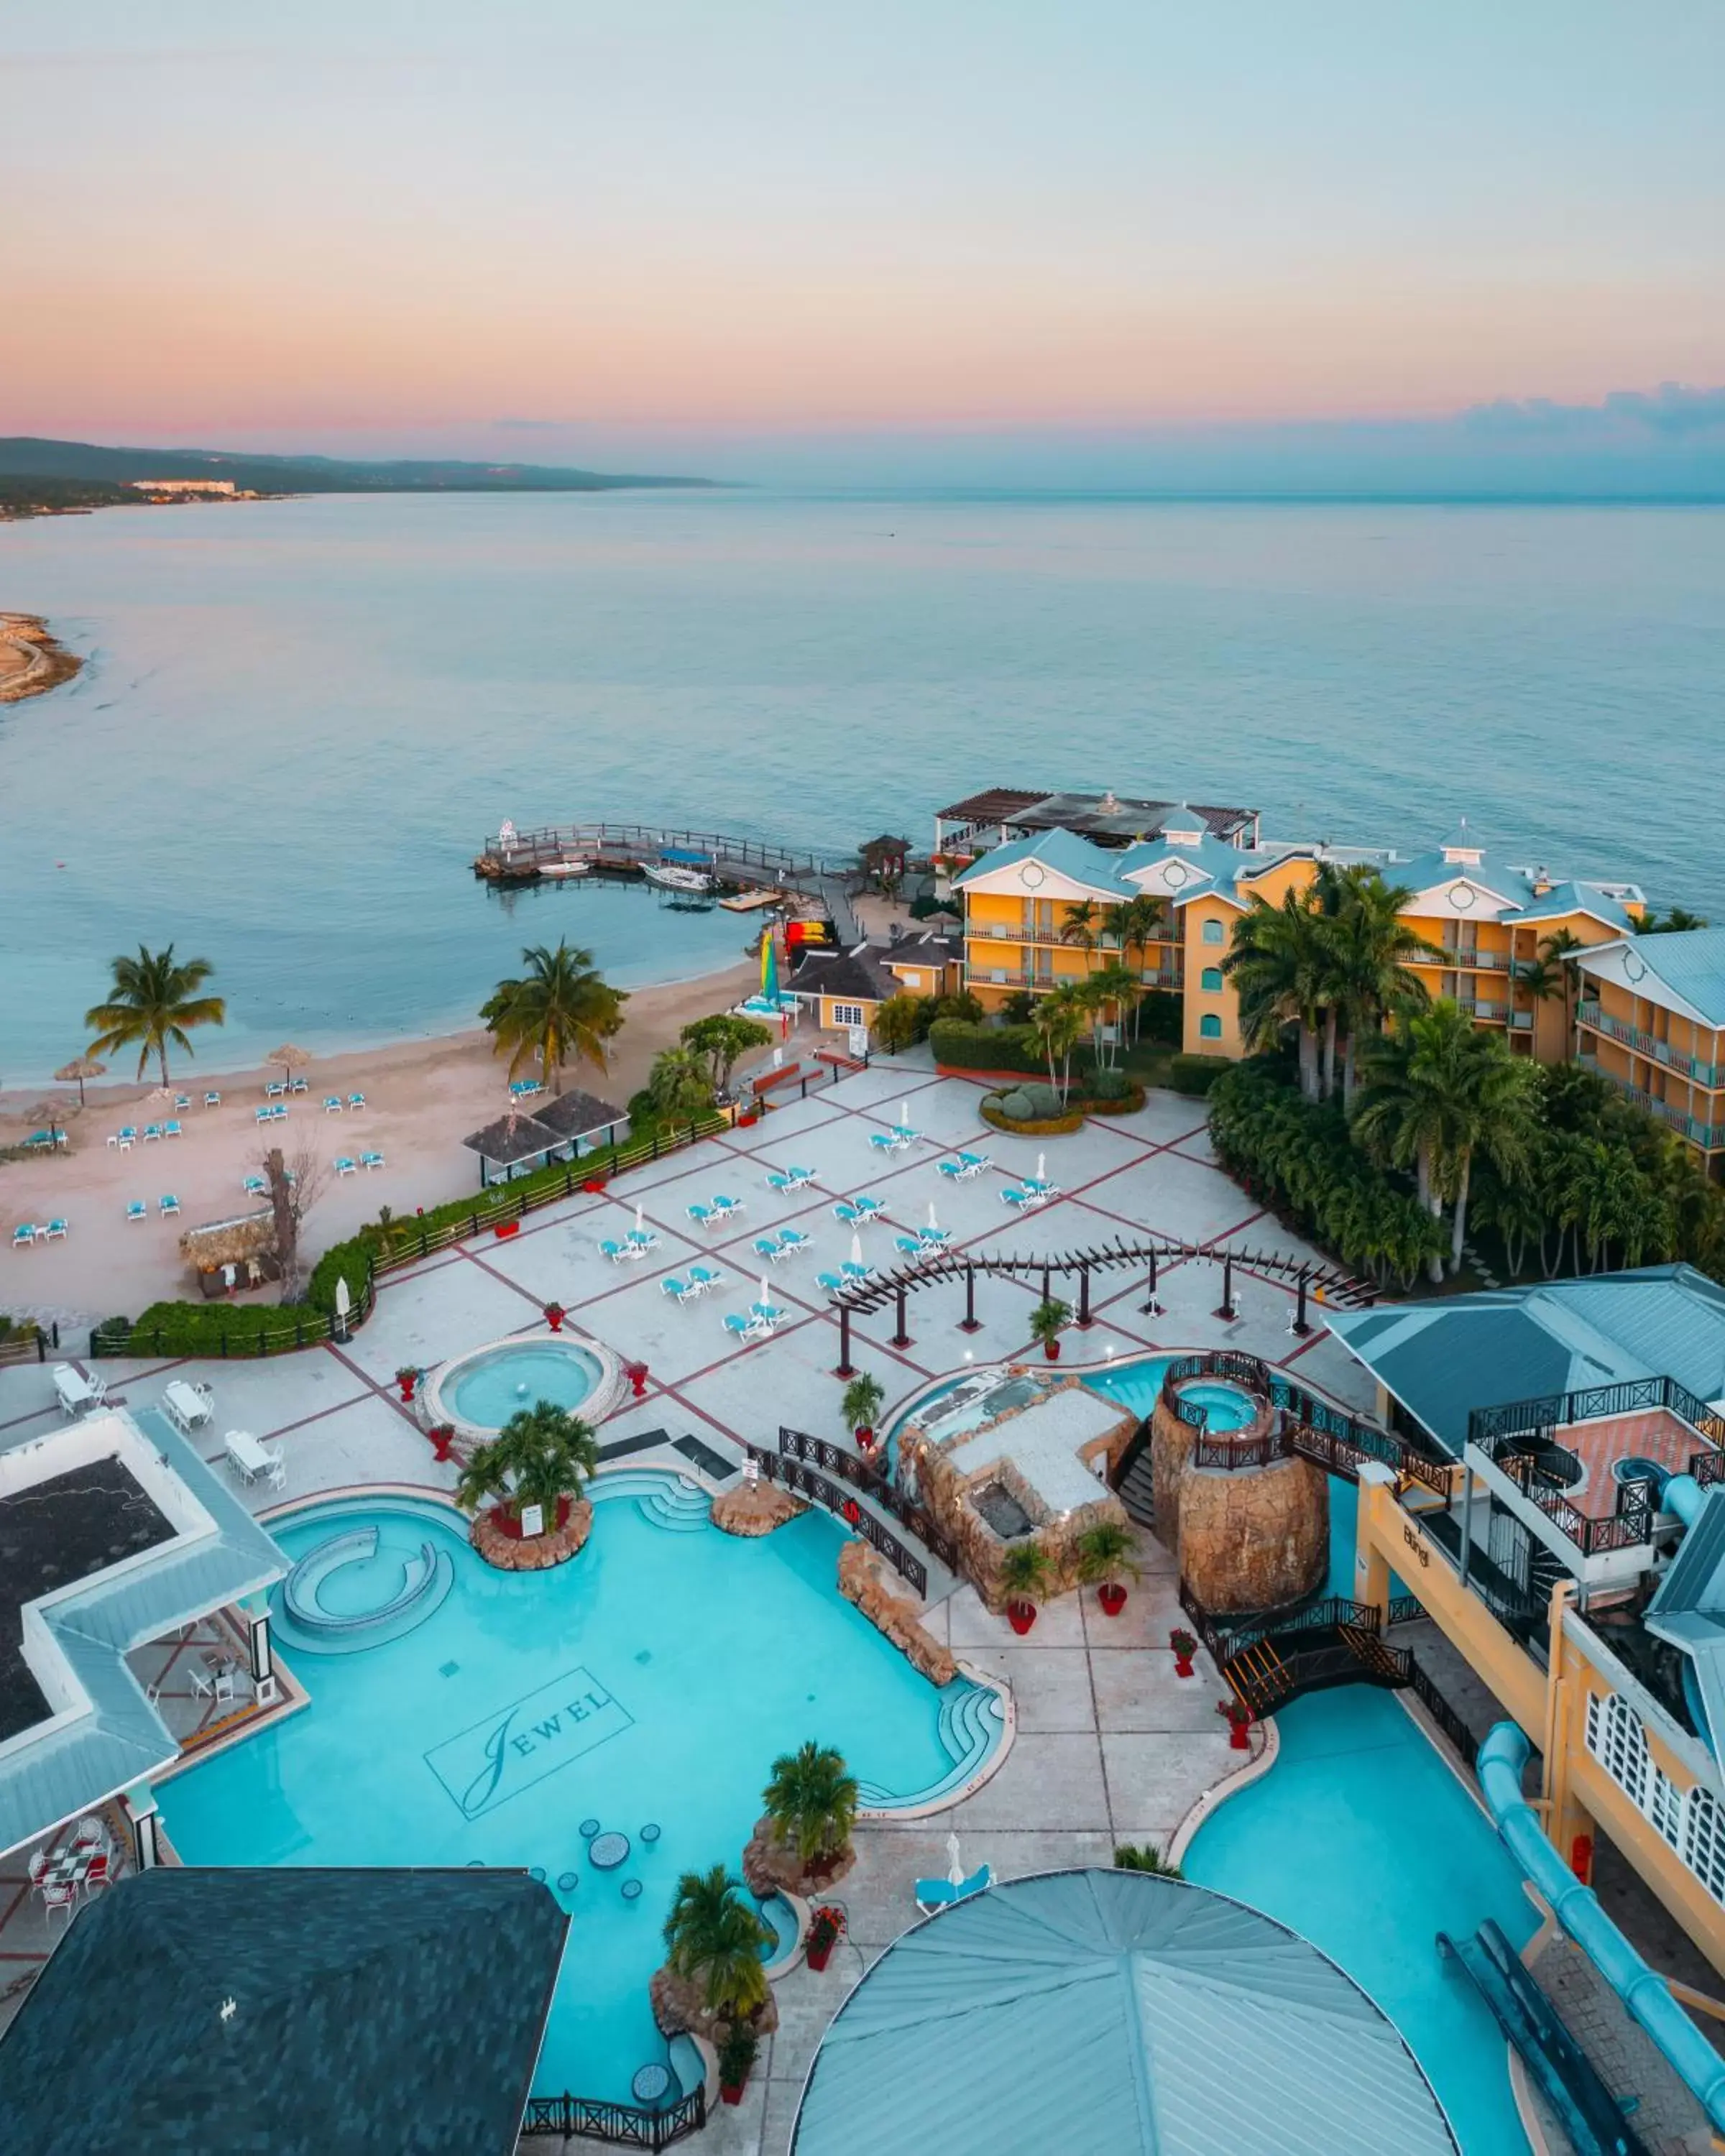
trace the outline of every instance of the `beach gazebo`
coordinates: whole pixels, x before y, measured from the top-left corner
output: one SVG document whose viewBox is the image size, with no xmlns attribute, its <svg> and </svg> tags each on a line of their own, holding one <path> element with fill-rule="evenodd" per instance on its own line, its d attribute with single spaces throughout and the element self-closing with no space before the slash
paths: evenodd
<svg viewBox="0 0 1725 2156">
<path fill-rule="evenodd" d="M 903 881 L 911 844 L 908 839 L 883 833 L 864 844 L 859 850 L 863 868 L 873 878 Z"/>
<path fill-rule="evenodd" d="M 462 1140 L 464 1146 L 479 1157 L 481 1189 L 495 1183 L 506 1182 L 542 1165 L 567 1142 L 567 1139 L 535 1116 L 511 1109 L 495 1122 Z"/>
<path fill-rule="evenodd" d="M 572 1089 L 536 1107 L 533 1120 L 569 1146 L 571 1158 L 617 1142 L 619 1134 L 626 1134 L 629 1123 L 628 1111 L 579 1090 Z"/>
<path fill-rule="evenodd" d="M 54 1073 L 56 1081 L 63 1083 L 77 1082 L 80 1107 L 85 1105 L 85 1086 L 86 1080 L 105 1075 L 108 1066 L 93 1056 L 82 1054 Z"/>
<path fill-rule="evenodd" d="M 179 1237 L 179 1247 L 189 1266 L 198 1272 L 205 1298 L 213 1300 L 240 1286 L 258 1285 L 262 1279 L 280 1276 L 273 1208 L 187 1229 Z"/>
</svg>

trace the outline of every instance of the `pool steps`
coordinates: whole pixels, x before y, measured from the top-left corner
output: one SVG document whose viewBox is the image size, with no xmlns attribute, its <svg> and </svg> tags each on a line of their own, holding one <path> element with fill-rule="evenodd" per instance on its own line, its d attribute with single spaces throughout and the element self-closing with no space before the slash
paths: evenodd
<svg viewBox="0 0 1725 2156">
<path fill-rule="evenodd" d="M 865 1809 L 886 1810 L 927 1807 L 941 1802 L 975 1777 L 1002 1737 L 1004 1718 L 1001 1702 L 996 1691 L 959 1676 L 942 1691 L 937 1722 L 938 1738 L 951 1763 L 947 1772 L 917 1792 L 892 1791 L 862 1779 L 859 1784 L 859 1800 Z"/>
<path fill-rule="evenodd" d="M 615 1470 L 603 1473 L 588 1484 L 588 1493 L 595 1502 L 619 1498 L 634 1498 L 639 1515 L 651 1524 L 672 1532 L 700 1532 L 711 1526 L 711 1496 L 706 1490 L 673 1472 L 664 1471 Z"/>
</svg>

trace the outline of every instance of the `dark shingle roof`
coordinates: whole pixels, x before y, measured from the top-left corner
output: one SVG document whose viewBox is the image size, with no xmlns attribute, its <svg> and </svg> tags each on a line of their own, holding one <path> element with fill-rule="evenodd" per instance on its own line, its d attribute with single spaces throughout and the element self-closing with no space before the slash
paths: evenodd
<svg viewBox="0 0 1725 2156">
<path fill-rule="evenodd" d="M 798 994 L 812 993 L 879 1002 L 903 993 L 901 984 L 878 963 L 875 948 L 865 943 L 849 952 L 811 957 L 798 968 L 789 981 L 789 988 Z"/>
<path fill-rule="evenodd" d="M 542 1154 L 567 1141 L 531 1116 L 510 1111 L 479 1132 L 469 1135 L 462 1142 L 490 1163 L 507 1166 Z"/>
<path fill-rule="evenodd" d="M 125 1880 L 81 1908 L 0 2045 L 0 2146 L 12 2156 L 85 2156 L 99 2148 L 141 2156 L 511 2156 L 524 2110 L 569 1921 L 546 1888 L 516 1871 L 158 1869 Z"/>
<path fill-rule="evenodd" d="M 627 1111 L 577 1089 L 563 1091 L 547 1104 L 536 1106 L 533 1120 L 565 1140 L 572 1140 L 614 1126 L 627 1124 Z"/>
</svg>

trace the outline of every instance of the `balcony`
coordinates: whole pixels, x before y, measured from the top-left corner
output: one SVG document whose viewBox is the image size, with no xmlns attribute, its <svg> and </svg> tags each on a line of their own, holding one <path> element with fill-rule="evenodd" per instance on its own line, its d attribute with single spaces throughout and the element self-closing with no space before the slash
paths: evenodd
<svg viewBox="0 0 1725 2156">
<path fill-rule="evenodd" d="M 1030 970 L 983 965 L 968 959 L 965 968 L 967 985 L 1051 991 L 1057 987 L 1080 986 L 1083 977 L 1078 974 L 1057 974 L 1051 970 Z M 1146 972 L 1140 977 L 1144 988 L 1178 993 L 1183 986 L 1181 977 L 1176 973 L 1161 973 Z"/>
<path fill-rule="evenodd" d="M 1059 930 L 971 919 L 966 922 L 966 939 L 971 942 L 992 942 L 1033 944 L 1044 947 L 1078 951 L 1082 946 L 1061 935 Z M 1164 948 L 1173 951 L 1184 947 L 1178 937 L 1169 934 L 1147 938 L 1143 947 L 1147 952 Z M 1093 953 L 1101 960 L 1111 961 L 1121 956 L 1121 947 L 1111 941 L 1096 943 Z M 1135 942 L 1128 947 L 1135 951 L 1139 947 Z"/>
<path fill-rule="evenodd" d="M 1725 1088 L 1725 1064 L 1697 1059 L 1605 1012 L 1599 1003 L 1584 1001 L 1578 1006 L 1578 1022 L 1593 1030 L 1616 1040 L 1635 1053 L 1668 1069 L 1692 1082 L 1709 1089 Z"/>
<path fill-rule="evenodd" d="M 1725 1122 L 1707 1122 L 1671 1103 L 1660 1101 L 1604 1063 L 1598 1057 L 1583 1051 L 1575 1058 L 1580 1067 L 1607 1080 L 1635 1104 L 1703 1151 L 1725 1150 Z"/>
<path fill-rule="evenodd" d="M 1513 969 L 1512 959 L 1508 952 L 1438 946 L 1440 955 L 1435 957 L 1419 956 L 1406 962 L 1413 967 L 1429 970 L 1507 972 Z"/>
<path fill-rule="evenodd" d="M 1456 998 L 1458 1007 L 1463 1013 L 1476 1021 L 1505 1023 L 1510 1017 L 1509 1007 L 1502 1003 L 1480 999 L 1464 993 Z"/>
</svg>

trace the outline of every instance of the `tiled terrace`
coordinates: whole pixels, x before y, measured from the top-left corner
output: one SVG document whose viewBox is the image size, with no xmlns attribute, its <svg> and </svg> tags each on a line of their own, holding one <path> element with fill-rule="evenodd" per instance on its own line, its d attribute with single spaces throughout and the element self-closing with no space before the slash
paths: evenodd
<svg viewBox="0 0 1725 2156">
<path fill-rule="evenodd" d="M 838 1324 L 814 1277 L 850 1255 L 851 1230 L 830 1217 L 835 1199 L 868 1192 L 886 1201 L 889 1219 L 864 1232 L 865 1255 L 884 1267 L 898 1261 L 892 1237 L 926 1219 L 931 1199 L 959 1250 L 1038 1255 L 1147 1235 L 1194 1242 L 1224 1236 L 1309 1257 L 1212 1164 L 1201 1103 L 1154 1092 L 1143 1110 L 1053 1140 L 1014 1139 L 980 1122 L 981 1085 L 939 1077 L 918 1054 L 875 1065 L 737 1131 L 528 1219 L 515 1238 L 465 1244 L 389 1278 L 370 1322 L 349 1342 L 264 1363 L 103 1365 L 134 1408 L 153 1405 L 171 1370 L 210 1383 L 217 1412 L 199 1449 L 219 1464 L 224 1430 L 239 1425 L 285 1449 L 287 1490 L 244 1489 L 259 1512 L 355 1484 L 394 1483 L 447 1491 L 454 1480 L 390 1382 L 399 1364 L 433 1365 L 509 1332 L 542 1330 L 541 1305 L 555 1296 L 572 1312 L 571 1326 L 650 1368 L 645 1397 L 604 1424 L 606 1444 L 654 1431 L 691 1435 L 734 1460 L 739 1440 L 773 1443 L 781 1422 L 839 1440 Z M 947 1870 L 946 1835 L 958 1832 L 968 1866 L 988 1860 L 1004 1876 L 1109 1858 L 1117 1840 L 1166 1842 L 1197 1799 L 1238 1762 L 1215 1712 L 1219 1679 L 1175 1680 L 1167 1635 L 1179 1619 L 1170 1557 L 1143 1537 L 1144 1577 L 1117 1620 L 1075 1595 L 1049 1606 L 1023 1640 L 963 1586 L 933 1604 L 927 1624 L 967 1660 L 1009 1679 L 1017 1703 L 1017 1737 L 1002 1767 L 974 1795 L 934 1819 L 861 1831 L 858 1868 L 844 1884 L 851 1932 L 824 1975 L 800 1968 L 778 1988 L 782 2022 L 740 2107 L 723 2108 L 695 2147 L 766 2156 L 784 2150 L 803 2076 L 824 2025 L 863 1964 L 915 1918 L 911 1881 Z M 1301 1380 L 1360 1410 L 1371 1404 L 1358 1366 L 1322 1332 L 1293 1337 L 1289 1289 L 1236 1270 L 1233 1322 L 1217 1318 L 1220 1273 L 1207 1262 L 1163 1265 L 1158 1318 L 1146 1319 L 1142 1270 L 1096 1275 L 1092 1329 L 1066 1335 L 1063 1368 L 1152 1350 L 1234 1346 L 1296 1370 Z M 891 1310 L 854 1322 L 852 1361 L 880 1378 L 891 1406 L 965 1362 L 1024 1355 L 1038 1282 L 983 1278 L 976 1288 L 980 1332 L 964 1334 L 963 1286 L 940 1285 L 911 1300 L 908 1346 L 894 1348 Z M 813 1250 L 773 1270 L 770 1291 L 786 1319 L 770 1342 L 740 1348 L 720 1322 L 758 1295 L 756 1235 L 788 1224 L 809 1234 Z M 48 1371 L 28 1365 L 0 1372 L 0 1445 L 42 1427 L 55 1414 Z M 1063 1195 L 1029 1219 L 1010 1217 L 999 1194 L 1006 1180 L 1033 1171 L 1040 1152 Z M 637 1204 L 660 1245 L 639 1268 L 615 1268 L 597 1246 L 630 1228 Z M 689 1306 L 665 1296 L 659 1281 L 694 1260 L 721 1270 L 723 1291 Z M 704 1236 L 685 1209 L 722 1190 L 746 1203 L 739 1232 Z M 894 1121 L 902 1100 L 925 1141 L 885 1159 L 867 1142 Z M 962 1146 L 991 1155 L 989 1173 L 955 1187 L 935 1167 Z M 818 1187 L 787 1199 L 766 1188 L 766 1173 L 795 1163 L 814 1170 Z"/>
</svg>

